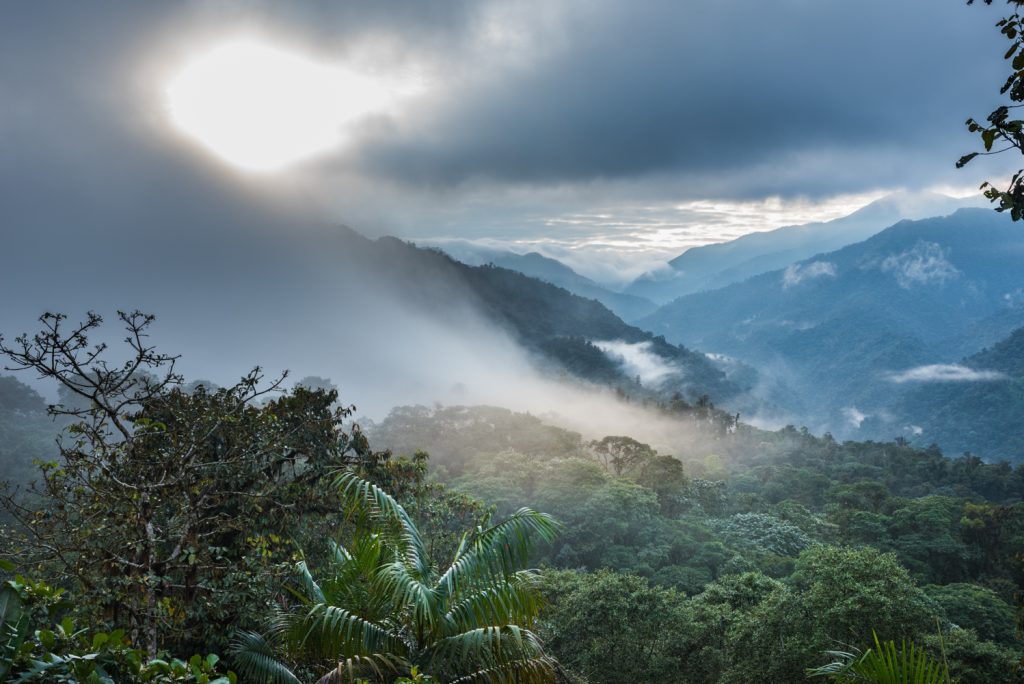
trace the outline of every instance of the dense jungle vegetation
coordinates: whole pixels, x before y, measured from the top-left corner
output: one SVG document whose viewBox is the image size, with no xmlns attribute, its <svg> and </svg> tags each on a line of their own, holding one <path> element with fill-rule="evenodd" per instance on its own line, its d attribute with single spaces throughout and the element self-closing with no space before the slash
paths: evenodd
<svg viewBox="0 0 1024 684">
<path fill-rule="evenodd" d="M 266 380 L 257 369 L 230 388 L 184 381 L 168 357 L 147 344 L 148 315 L 122 314 L 130 357 L 123 365 L 103 362 L 108 351 L 89 342 L 103 323 L 96 315 L 73 327 L 63 317 L 44 317 L 41 333 L 2 344 L 8 362 L 61 383 L 60 404 L 48 410 L 42 398 L 15 377 L 0 378 L 0 457 L 6 479 L 2 557 L 0 676 L 16 681 L 211 682 L 455 682 L 798 682 L 815 673 L 840 681 L 887 649 L 906 641 L 941 682 L 1021 682 L 1020 595 L 1024 580 L 1024 468 L 912 447 L 904 441 L 843 443 L 790 427 L 773 433 L 749 427 L 703 398 L 647 407 L 652 418 L 674 427 L 672 454 L 621 434 L 590 440 L 531 415 L 492 407 L 402 407 L 378 424 L 357 425 L 328 382 Z"/>
</svg>

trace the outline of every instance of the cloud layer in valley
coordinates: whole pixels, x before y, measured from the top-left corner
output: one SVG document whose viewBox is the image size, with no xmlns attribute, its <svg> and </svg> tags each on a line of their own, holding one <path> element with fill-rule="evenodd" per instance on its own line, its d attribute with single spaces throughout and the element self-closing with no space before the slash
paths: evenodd
<svg viewBox="0 0 1024 684">
<path fill-rule="evenodd" d="M 957 364 L 929 364 L 889 374 L 888 381 L 899 384 L 919 382 L 923 383 L 932 382 L 982 382 L 1003 380 L 1007 377 L 1001 372 L 986 370 L 978 370 Z"/>
</svg>

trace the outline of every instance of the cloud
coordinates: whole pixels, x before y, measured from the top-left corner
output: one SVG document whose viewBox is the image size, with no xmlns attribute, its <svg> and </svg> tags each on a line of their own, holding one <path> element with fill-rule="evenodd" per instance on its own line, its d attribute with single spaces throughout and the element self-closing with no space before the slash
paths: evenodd
<svg viewBox="0 0 1024 684">
<path fill-rule="evenodd" d="M 973 168 L 957 173 L 949 162 L 975 143 L 963 130 L 964 106 L 988 99 L 993 86 L 977 74 L 1003 72 L 990 8 L 926 2 L 809 3 L 786 0 L 779 6 L 747 0 L 696 7 L 692 3 L 652 0 L 643 13 L 607 0 L 457 1 L 429 8 L 414 0 L 352 1 L 127 3 L 99 0 L 89 3 L 17 3 L 6 8 L 0 28 L 0 64 L 18 66 L 0 69 L 0 199 L 5 225 L 17 225 L 18 212 L 55 203 L 41 191 L 87 190 L 91 205 L 71 211 L 75 226 L 112 224 L 110 209 L 126 202 L 153 202 L 154 214 L 194 203 L 210 180 L 251 197 L 297 195 L 320 219 L 338 220 L 371 234 L 394 233 L 409 237 L 590 237 L 593 255 L 603 246 L 647 245 L 646 236 L 692 245 L 762 227 L 756 215 L 765 197 L 789 198 L 774 225 L 803 222 L 801 202 L 891 187 L 973 182 Z M 161 93 L 175 72 L 197 54 L 238 35 L 251 35 L 374 75 L 406 74 L 425 88 L 407 107 L 356 131 L 349 150 L 265 183 L 228 172 L 170 131 Z M 956 50 L 928 38 L 957 32 Z"/>
<path fill-rule="evenodd" d="M 477 177 L 516 183 L 547 184 L 670 173 L 678 177 L 677 193 L 711 182 L 730 197 L 778 191 L 787 194 L 834 192 L 852 182 L 864 189 L 939 174 L 954 180 L 948 160 L 970 141 L 962 126 L 965 102 L 986 101 L 999 79 L 987 83 L 978 73 L 1000 73 L 989 15 L 956 5 L 936 7 L 924 2 L 808 3 L 789 1 L 780 6 L 749 0 L 703 6 L 654 0 L 641 12 L 613 2 L 563 2 L 545 34 L 560 39 L 556 49 L 547 49 L 530 69 L 506 68 L 491 55 L 483 78 L 461 78 L 394 129 L 368 138 L 361 161 L 367 170 L 424 184 L 455 185 Z M 931 31 L 956 31 L 962 50 L 948 50 L 926 38 Z M 643 50 L 630 49 L 630 36 L 643 38 Z M 757 32 L 736 31 L 737 23 L 760 26 Z M 924 15 L 930 29 L 922 32 Z M 867 39 L 874 49 L 862 50 Z"/>
<path fill-rule="evenodd" d="M 836 267 L 834 263 L 826 261 L 812 261 L 814 262 L 792 264 L 783 272 L 783 287 L 788 288 L 796 285 L 805 280 L 818 278 L 826 276 L 831 277 L 836 277 Z"/>
<path fill-rule="evenodd" d="M 870 416 L 862 412 L 855 407 L 847 407 L 842 409 L 842 413 L 852 427 L 859 429 L 864 421 Z"/>
<path fill-rule="evenodd" d="M 1006 376 L 1001 372 L 986 370 L 976 370 L 959 364 L 933 364 L 920 366 L 902 371 L 890 373 L 886 378 L 891 382 L 898 384 L 914 382 L 975 382 L 1004 380 Z"/>
<path fill-rule="evenodd" d="M 960 272 L 946 257 L 947 252 L 938 243 L 919 241 L 914 247 L 897 255 L 892 255 L 884 259 L 880 266 L 881 271 L 892 273 L 901 287 L 907 289 L 916 284 L 941 284 L 959 277 Z"/>
<path fill-rule="evenodd" d="M 641 383 L 647 386 L 655 386 L 670 376 L 679 374 L 679 370 L 651 351 L 652 342 L 629 343 L 619 340 L 613 341 L 594 341 L 593 344 L 603 351 L 610 358 L 620 363 L 625 373 L 631 377 L 639 377 Z"/>
</svg>

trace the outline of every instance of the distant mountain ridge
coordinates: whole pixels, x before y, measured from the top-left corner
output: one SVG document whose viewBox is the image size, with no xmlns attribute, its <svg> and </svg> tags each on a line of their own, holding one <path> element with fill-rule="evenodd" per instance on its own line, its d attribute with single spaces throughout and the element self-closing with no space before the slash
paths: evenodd
<svg viewBox="0 0 1024 684">
<path fill-rule="evenodd" d="M 653 312 L 658 307 L 654 302 L 639 296 L 615 292 L 580 274 L 562 262 L 535 252 L 521 254 L 508 250 L 480 247 L 463 243 L 443 243 L 431 246 L 444 252 L 456 260 L 471 266 L 490 264 L 518 272 L 563 288 L 582 297 L 597 300 L 625 321 L 635 320 Z"/>
<path fill-rule="evenodd" d="M 898 373 L 933 364 L 953 364 L 1024 324 L 1024 230 L 1001 215 L 985 209 L 963 209 L 947 217 L 897 223 L 867 240 L 714 291 L 692 294 L 675 300 L 638 323 L 673 342 L 734 356 L 761 369 L 771 369 L 794 389 L 793 405 L 810 411 L 799 415 L 809 426 L 845 437 L 887 437 L 915 430 L 902 422 L 904 410 L 896 410 L 896 399 L 918 383 L 955 382 L 947 379 L 893 381 Z"/>
<path fill-rule="evenodd" d="M 977 200 L 960 200 L 933 193 L 898 193 L 881 198 L 847 216 L 829 221 L 784 227 L 769 231 L 748 234 L 731 241 L 692 248 L 668 262 L 668 267 L 658 272 L 645 274 L 625 288 L 624 292 L 662 304 L 688 294 L 721 288 L 757 275 L 779 269 L 817 254 L 833 251 L 868 238 L 900 220 L 925 218 L 946 215 L 966 206 L 979 204 Z"/>
</svg>

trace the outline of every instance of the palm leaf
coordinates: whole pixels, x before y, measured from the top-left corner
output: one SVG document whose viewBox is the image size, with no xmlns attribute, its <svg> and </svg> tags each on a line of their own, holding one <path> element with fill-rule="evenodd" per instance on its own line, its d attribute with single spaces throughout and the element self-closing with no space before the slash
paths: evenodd
<svg viewBox="0 0 1024 684">
<path fill-rule="evenodd" d="M 439 580 L 439 584 L 449 596 L 456 594 L 464 583 L 485 582 L 492 577 L 509 576 L 527 563 L 537 537 L 550 542 L 556 535 L 560 526 L 551 516 L 526 508 L 522 508 L 513 515 L 485 530 L 480 530 L 472 542 L 461 544 L 452 564 Z"/>
<path fill-rule="evenodd" d="M 252 632 L 240 632 L 233 640 L 230 650 L 235 668 L 243 681 L 258 684 L 302 684 L 284 663 L 277 659 L 271 646 L 262 635 Z"/>
<path fill-rule="evenodd" d="M 945 664 L 932 659 L 924 650 L 918 649 L 914 644 L 903 641 L 898 650 L 893 640 L 882 643 L 874 633 L 875 645 L 860 655 L 839 651 L 831 651 L 826 654 L 836 659 L 831 663 L 808 671 L 808 676 L 825 676 L 842 684 L 868 683 L 873 684 L 941 684 L 949 681 L 948 669 Z"/>
<path fill-rule="evenodd" d="M 395 673 L 401 669 L 407 669 L 408 662 L 389 654 L 377 654 L 364 656 L 356 656 L 340 661 L 337 666 L 318 680 L 316 684 L 339 684 L 355 682 L 362 679 L 366 674 L 371 673 L 379 679 L 384 677 L 385 672 Z"/>
<path fill-rule="evenodd" d="M 529 571 L 518 572 L 507 582 L 493 584 L 469 594 L 453 605 L 445 615 L 446 621 L 456 629 L 461 631 L 478 628 L 490 625 L 503 626 L 510 624 L 530 624 L 536 617 L 541 606 L 539 594 L 536 589 L 536 573 Z"/>
<path fill-rule="evenodd" d="M 323 592 L 320 586 L 314 579 L 305 560 L 296 563 L 296 567 L 304 593 L 303 594 L 293 591 L 291 593 L 304 602 L 311 602 L 324 603 L 326 600 Z"/>
<path fill-rule="evenodd" d="M 412 609 L 414 621 L 432 631 L 442 618 L 440 598 L 433 588 L 421 581 L 410 570 L 404 562 L 397 561 L 381 566 L 378 571 L 375 585 L 381 593 L 391 598 L 395 605 Z"/>
<path fill-rule="evenodd" d="M 294 622 L 287 641 L 298 646 L 303 652 L 328 658 L 362 656 L 378 652 L 404 653 L 404 644 L 386 628 L 367 620 L 340 606 L 317 604 L 300 620 Z"/>
<path fill-rule="evenodd" d="M 557 661 L 544 655 L 539 657 L 516 660 L 497 667 L 480 669 L 452 680 L 449 684 L 466 684 L 475 683 L 498 684 L 548 684 L 555 681 L 558 668 Z"/>
<path fill-rule="evenodd" d="M 515 661 L 537 658 L 544 656 L 541 642 L 530 630 L 514 625 L 484 627 L 470 630 L 441 639 L 431 645 L 427 658 L 435 666 L 431 669 L 438 670 L 445 663 L 453 663 L 463 670 L 474 671 L 504 667 Z"/>
<path fill-rule="evenodd" d="M 0 589 L 0 681 L 10 673 L 14 656 L 26 637 L 29 630 L 28 617 L 25 613 L 22 600 L 18 591 L 7 582 Z"/>
<path fill-rule="evenodd" d="M 429 573 L 429 559 L 427 551 L 417 527 L 405 510 L 396 500 L 376 485 L 359 477 L 352 471 L 344 470 L 336 478 L 333 485 L 339 489 L 343 500 L 354 510 L 369 514 L 384 522 L 399 525 L 400 533 L 396 539 L 398 550 L 405 562 L 414 569 L 420 580 L 425 579 Z"/>
</svg>

